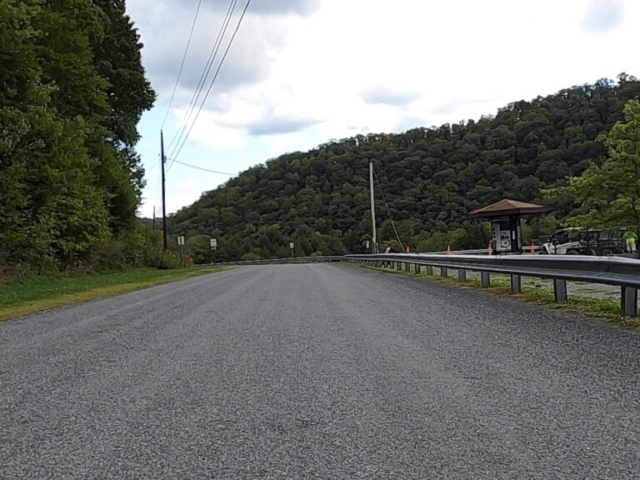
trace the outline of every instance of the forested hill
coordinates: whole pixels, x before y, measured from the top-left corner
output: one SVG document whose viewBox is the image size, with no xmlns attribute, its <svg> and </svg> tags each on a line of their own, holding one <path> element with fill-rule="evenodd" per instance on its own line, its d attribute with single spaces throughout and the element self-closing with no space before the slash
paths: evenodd
<svg viewBox="0 0 640 480">
<path fill-rule="evenodd" d="M 371 134 L 323 144 L 314 150 L 287 154 L 246 171 L 223 186 L 205 194 L 194 204 L 179 211 L 171 220 L 171 231 L 189 236 L 203 234 L 217 237 L 221 256 L 227 259 L 287 256 L 289 241 L 295 241 L 297 254 L 333 254 L 362 251 L 370 233 L 368 179 L 368 161 L 373 161 L 380 185 L 376 192 L 379 242 L 391 242 L 395 237 L 389 218 L 393 219 L 402 242 L 422 251 L 442 248 L 447 240 L 456 248 L 485 245 L 486 228 L 467 220 L 469 211 L 506 197 L 526 201 L 541 202 L 541 190 L 562 184 L 568 176 L 580 175 L 591 160 L 602 161 L 607 151 L 597 137 L 623 118 L 623 106 L 627 100 L 640 98 L 640 81 L 623 73 L 616 81 L 600 80 L 594 84 L 569 88 L 550 96 L 511 103 L 492 115 L 451 125 L 414 129 L 401 134 Z M 536 220 L 527 233 L 533 236 L 576 209 L 572 198 L 566 196 L 551 203 L 553 218 Z"/>
</svg>

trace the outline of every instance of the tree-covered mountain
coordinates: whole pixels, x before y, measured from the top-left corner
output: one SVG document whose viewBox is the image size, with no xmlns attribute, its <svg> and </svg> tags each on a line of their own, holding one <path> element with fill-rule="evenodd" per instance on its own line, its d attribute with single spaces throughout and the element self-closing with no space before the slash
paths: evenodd
<svg viewBox="0 0 640 480">
<path fill-rule="evenodd" d="M 129 236 L 129 245 L 135 245 L 130 256 L 137 256 L 140 224 L 135 220 L 143 185 L 143 170 L 134 148 L 139 138 L 137 125 L 143 112 L 151 108 L 156 96 L 145 76 L 138 32 L 125 12 L 125 0 L 61 0 L 44 2 L 39 0 L 3 0 L 0 4 L 0 204 L 0 265 L 17 265 L 34 270 L 84 265 L 99 265 L 113 244 Z"/>
<path fill-rule="evenodd" d="M 379 242 L 389 243 L 396 239 L 392 219 L 401 242 L 421 251 L 442 249 L 448 241 L 455 248 L 471 248 L 485 246 L 489 236 L 486 226 L 469 220 L 468 212 L 506 197 L 529 202 L 543 202 L 541 190 L 565 184 L 568 177 L 579 175 L 588 167 L 590 161 L 602 162 L 608 151 L 598 136 L 623 118 L 625 101 L 640 98 L 640 80 L 622 73 L 615 81 L 604 79 L 593 84 L 568 88 L 550 96 L 511 103 L 493 115 L 440 127 L 414 129 L 400 134 L 371 134 L 326 143 L 310 151 L 285 154 L 244 172 L 221 187 L 206 193 L 192 205 L 182 209 L 171 218 L 171 232 L 188 236 L 205 235 L 217 237 L 220 257 L 228 259 L 287 256 L 290 241 L 295 242 L 297 254 L 334 254 L 364 251 L 366 240 L 370 238 L 368 163 L 372 160 L 379 182 L 376 193 Z M 569 193 L 547 201 L 551 209 L 551 216 L 533 219 L 526 235 L 534 238 L 554 227 L 557 220 L 573 213 L 577 206 Z"/>
</svg>

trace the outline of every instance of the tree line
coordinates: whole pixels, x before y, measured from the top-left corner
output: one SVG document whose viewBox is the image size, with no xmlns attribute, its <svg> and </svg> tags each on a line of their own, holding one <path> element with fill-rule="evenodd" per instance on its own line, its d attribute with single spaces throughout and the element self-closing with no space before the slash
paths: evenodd
<svg viewBox="0 0 640 480">
<path fill-rule="evenodd" d="M 550 214 L 532 218 L 525 226 L 524 235 L 527 242 L 549 233 L 567 219 L 576 219 L 610 200 L 605 184 L 599 189 L 597 180 L 590 183 L 599 195 L 581 194 L 576 188 L 576 179 L 600 170 L 607 172 L 612 140 L 606 135 L 625 127 L 625 104 L 628 118 L 635 104 L 627 102 L 640 98 L 640 83 L 635 77 L 622 73 L 614 80 L 602 79 L 594 83 L 566 88 L 552 95 L 510 103 L 493 115 L 437 127 L 413 129 L 399 134 L 370 134 L 327 142 L 310 151 L 289 153 L 247 170 L 221 187 L 205 193 L 192 205 L 182 209 L 170 218 L 169 228 L 174 233 L 198 238 L 202 246 L 209 237 L 218 238 L 218 258 L 230 260 L 289 256 L 288 244 L 293 240 L 298 255 L 328 255 L 363 252 L 371 231 L 369 211 L 368 164 L 373 161 L 377 179 L 376 191 L 379 242 L 400 249 L 400 242 L 415 251 L 443 250 L 449 243 L 453 249 L 482 248 L 488 244 L 489 230 L 486 224 L 469 220 L 470 211 L 506 198 L 549 205 Z M 204 256 L 211 254 L 194 246 Z"/>
<path fill-rule="evenodd" d="M 98 268 L 124 264 L 139 265 L 163 262 L 159 234 L 142 228 L 136 217 L 144 183 L 142 166 L 135 147 L 139 139 L 137 126 L 142 114 L 153 106 L 156 97 L 142 66 L 140 37 L 132 21 L 126 13 L 124 0 L 60 0 L 44 2 L 40 0 L 3 0 L 0 4 L 0 204 L 0 267 L 34 271 L 70 268 Z"/>
</svg>

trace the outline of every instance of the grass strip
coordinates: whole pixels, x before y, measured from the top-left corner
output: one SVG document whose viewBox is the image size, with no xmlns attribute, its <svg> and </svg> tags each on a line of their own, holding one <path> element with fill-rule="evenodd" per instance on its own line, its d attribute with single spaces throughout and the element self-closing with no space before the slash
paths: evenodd
<svg viewBox="0 0 640 480">
<path fill-rule="evenodd" d="M 0 321 L 42 311 L 118 294 L 142 289 L 161 284 L 224 270 L 229 267 L 209 266 L 171 270 L 141 269 L 67 276 L 35 276 L 22 278 L 5 284 L 0 285 Z"/>
</svg>

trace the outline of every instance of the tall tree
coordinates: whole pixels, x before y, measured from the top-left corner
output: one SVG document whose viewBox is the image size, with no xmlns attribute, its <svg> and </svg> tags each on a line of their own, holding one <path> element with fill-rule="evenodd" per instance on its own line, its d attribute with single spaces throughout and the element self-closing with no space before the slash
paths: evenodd
<svg viewBox="0 0 640 480">
<path fill-rule="evenodd" d="M 142 171 L 134 147 L 138 139 L 136 127 L 142 113 L 153 104 L 154 94 L 144 76 L 137 33 L 125 13 L 123 2 L 94 2 L 87 0 L 6 0 L 0 3 L 0 167 L 0 260 L 37 265 L 62 263 L 68 265 L 85 261 L 111 237 L 136 229 L 135 214 L 140 198 Z M 110 63 L 104 59 L 112 55 Z"/>
<path fill-rule="evenodd" d="M 141 57 L 143 45 L 140 41 L 140 36 L 131 19 L 126 13 L 125 0 L 94 0 L 94 4 L 101 10 L 100 21 L 103 33 L 102 41 L 94 45 L 94 62 L 96 70 L 107 83 L 106 89 L 108 108 L 102 124 L 106 130 L 104 140 L 113 152 L 109 159 L 97 170 L 101 183 L 108 190 L 112 229 L 118 234 L 132 227 L 135 222 L 135 217 L 144 184 L 144 173 L 139 156 L 134 148 L 140 138 L 137 127 L 143 113 L 152 107 L 156 97 L 155 93 L 146 77 Z"/>
<path fill-rule="evenodd" d="M 568 219 L 571 223 L 587 226 L 597 226 L 608 227 L 618 225 L 629 225 L 640 228 L 640 102 L 631 99 L 624 107 L 624 120 L 616 123 L 602 139 L 608 150 L 608 157 L 602 164 L 592 163 L 580 176 L 570 178 L 568 187 L 559 191 L 568 190 L 582 206 L 580 213 Z"/>
<path fill-rule="evenodd" d="M 2 68 L 3 85 L 7 87 L 0 96 L 0 176 L 3 208 L 0 217 L 0 247 L 17 261 L 28 262 L 58 259 L 71 263 L 108 237 L 107 217 L 102 194 L 92 183 L 95 160 L 90 158 L 84 146 L 85 137 L 92 128 L 82 115 L 82 102 L 76 102 L 78 110 L 74 112 L 72 92 L 66 88 L 75 68 L 82 73 L 90 73 L 90 55 L 84 34 L 69 27 L 91 22 L 90 8 L 78 11 L 78 18 L 73 19 L 34 1 L 22 2 L 2 2 L 2 60 L 7 68 Z M 77 84 L 79 89 L 89 93 L 91 78 L 81 78 Z M 54 42 L 49 36 L 49 31 L 61 36 L 55 49 L 50 47 Z M 94 77 L 94 87 L 100 84 L 99 78 Z"/>
<path fill-rule="evenodd" d="M 139 156 L 134 149 L 139 139 L 137 127 L 143 113 L 153 106 L 156 96 L 149 82 L 146 78 L 141 56 L 143 45 L 140 41 L 140 36 L 131 19 L 126 13 L 126 5 L 124 0 L 94 0 L 94 4 L 101 9 L 100 21 L 104 35 L 103 40 L 94 46 L 94 61 L 97 71 L 108 83 L 107 90 L 108 111 L 105 117 L 104 125 L 108 131 L 107 141 L 117 151 L 117 161 L 124 168 L 135 196 L 121 190 L 125 185 L 119 185 L 117 179 L 106 178 L 107 184 L 111 186 L 114 197 L 112 201 L 112 214 L 123 221 L 121 228 L 133 221 L 144 183 L 144 175 Z"/>
</svg>

